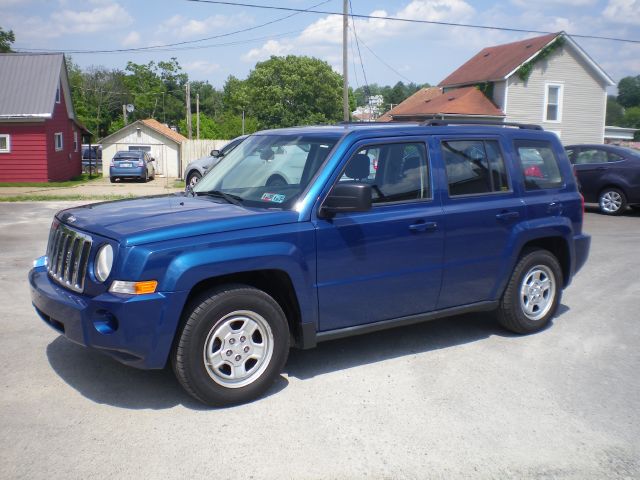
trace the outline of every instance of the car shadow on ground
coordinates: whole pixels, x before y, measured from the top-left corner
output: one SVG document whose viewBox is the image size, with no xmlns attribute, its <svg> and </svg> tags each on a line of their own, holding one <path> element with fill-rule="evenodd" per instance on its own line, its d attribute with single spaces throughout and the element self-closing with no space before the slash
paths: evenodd
<svg viewBox="0 0 640 480">
<path fill-rule="evenodd" d="M 314 349 L 305 351 L 292 349 L 283 373 L 302 380 L 312 378 L 323 374 L 418 353 L 423 353 L 482 340 L 491 336 L 520 337 L 505 330 L 498 325 L 494 315 L 489 313 L 477 313 L 441 319 L 410 326 L 391 329 L 359 336 L 321 343 Z M 48 344 L 46 352 L 51 367 L 68 385 L 93 402 L 128 409 L 166 409 L 181 405 L 192 410 L 208 410 L 212 408 L 204 405 L 193 399 L 181 388 L 170 367 L 160 370 L 141 370 L 123 365 L 105 355 L 78 345 L 61 336 Z M 289 381 L 281 375 L 263 397 L 276 394 L 288 386 Z M 570 309 L 561 304 L 553 321 L 557 321 Z"/>
<path fill-rule="evenodd" d="M 331 372 L 414 354 L 420 354 L 482 340 L 491 336 L 514 337 L 521 337 L 502 328 L 497 322 L 495 314 L 482 312 L 455 316 L 353 337 L 320 343 L 313 350 L 292 350 L 285 371 L 288 375 L 301 379 L 306 379 Z M 547 327 L 548 329 L 570 309 L 566 306 L 561 304 L 554 318 Z"/>
<path fill-rule="evenodd" d="M 627 207 L 627 209 L 619 216 L 626 217 L 640 217 L 640 209 L 636 208 Z M 606 217 L 607 215 L 601 213 L 598 204 L 585 204 L 585 210 L 586 212 L 598 214 Z"/>
</svg>

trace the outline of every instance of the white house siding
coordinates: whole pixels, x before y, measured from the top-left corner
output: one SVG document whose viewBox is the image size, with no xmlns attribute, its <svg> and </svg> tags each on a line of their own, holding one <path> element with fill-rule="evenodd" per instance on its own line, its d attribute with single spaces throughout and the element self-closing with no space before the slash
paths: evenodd
<svg viewBox="0 0 640 480">
<path fill-rule="evenodd" d="M 117 151 L 128 150 L 130 146 L 146 146 L 150 147 L 150 155 L 155 158 L 157 174 L 172 177 L 180 177 L 180 146 L 176 143 L 168 138 L 143 124 L 137 124 L 128 127 L 107 139 L 107 143 L 103 143 L 103 176 L 109 176 L 109 167 L 111 160 Z M 139 132 L 136 127 L 140 128 Z"/>
<path fill-rule="evenodd" d="M 506 116 L 508 121 L 541 124 L 545 130 L 557 132 L 564 144 L 583 143 L 603 143 L 604 139 L 606 83 L 595 75 L 591 67 L 584 62 L 573 50 L 570 46 L 566 45 L 554 53 L 547 59 L 536 63 L 527 82 L 523 82 L 516 73 L 508 79 Z M 561 122 L 544 122 L 545 96 L 545 88 L 548 83 L 563 85 L 563 94 Z"/>
</svg>

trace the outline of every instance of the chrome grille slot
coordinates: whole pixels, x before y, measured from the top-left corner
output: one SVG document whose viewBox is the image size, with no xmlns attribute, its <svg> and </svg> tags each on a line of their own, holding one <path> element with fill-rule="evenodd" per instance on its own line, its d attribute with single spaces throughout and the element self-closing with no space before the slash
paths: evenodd
<svg viewBox="0 0 640 480">
<path fill-rule="evenodd" d="M 68 227 L 62 224 L 54 223 L 51 230 L 47 250 L 47 268 L 51 277 L 60 284 L 70 289 L 78 292 L 82 292 L 84 288 L 84 284 L 91 248 L 92 241 L 91 237 Z"/>
</svg>

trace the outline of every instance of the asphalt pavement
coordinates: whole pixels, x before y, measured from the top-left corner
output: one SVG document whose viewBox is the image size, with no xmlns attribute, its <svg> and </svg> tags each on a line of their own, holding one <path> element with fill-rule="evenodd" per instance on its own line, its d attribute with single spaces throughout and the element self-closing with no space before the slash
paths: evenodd
<svg viewBox="0 0 640 480">
<path fill-rule="evenodd" d="M 139 371 L 69 342 L 41 322 L 31 306 L 26 275 L 33 259 L 44 253 L 52 213 L 71 202 L 0 203 L 0 372 L 0 478 L 5 479 L 200 479 L 399 479 L 510 478 L 565 479 L 640 478 L 640 213 L 611 218 L 591 212 L 586 215 L 585 230 L 593 235 L 591 258 L 564 294 L 560 311 L 550 327 L 537 334 L 517 337 L 502 330 L 490 315 L 468 315 L 326 343 L 311 351 L 292 351 L 284 373 L 264 398 L 246 405 L 223 409 L 206 409 L 184 393 L 170 371 Z"/>
</svg>

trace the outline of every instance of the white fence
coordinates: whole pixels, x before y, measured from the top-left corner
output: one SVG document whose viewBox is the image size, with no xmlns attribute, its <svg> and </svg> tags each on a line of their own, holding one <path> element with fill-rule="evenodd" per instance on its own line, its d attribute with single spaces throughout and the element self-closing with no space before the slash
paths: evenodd
<svg viewBox="0 0 640 480">
<path fill-rule="evenodd" d="M 205 156 L 209 155 L 211 150 L 216 149 L 220 149 L 226 145 L 230 140 L 192 140 L 194 139 L 185 141 L 181 145 L 181 152 L 180 156 L 181 160 L 181 165 L 180 172 L 184 173 L 184 168 L 192 161 Z"/>
</svg>

